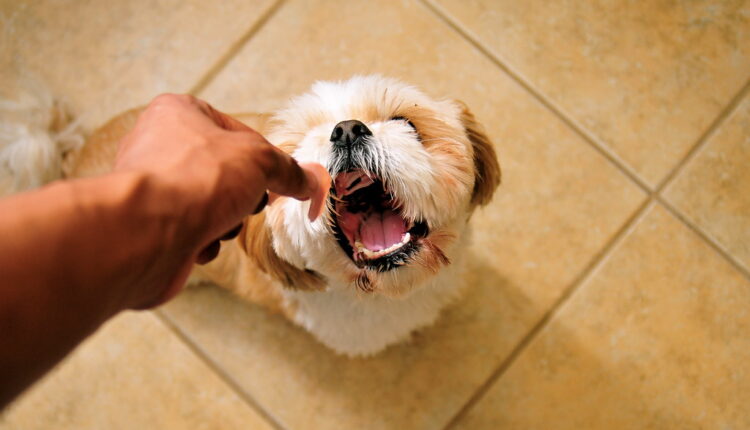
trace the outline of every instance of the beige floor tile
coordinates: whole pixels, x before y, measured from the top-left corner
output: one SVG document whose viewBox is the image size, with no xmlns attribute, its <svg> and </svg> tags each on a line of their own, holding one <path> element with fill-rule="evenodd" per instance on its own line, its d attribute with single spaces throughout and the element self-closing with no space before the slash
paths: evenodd
<svg viewBox="0 0 750 430">
<path fill-rule="evenodd" d="M 232 111 L 267 110 L 279 107 L 288 97 L 305 90 L 314 79 L 345 78 L 357 73 L 377 72 L 402 78 L 433 93 L 464 99 L 486 125 L 500 153 L 505 182 L 493 204 L 474 217 L 478 233 L 470 256 L 469 297 L 447 313 L 437 326 L 423 332 L 414 343 L 390 349 L 383 355 L 369 360 L 345 360 L 316 344 L 306 333 L 212 289 L 189 292 L 166 310 L 170 316 L 235 379 L 280 421 L 291 428 L 438 428 L 444 424 L 614 233 L 644 198 L 639 190 L 513 82 L 418 3 L 340 1 L 322 3 L 288 2 L 202 95 L 222 109 Z M 331 16 L 351 18 L 331 24 Z"/>
<path fill-rule="evenodd" d="M 737 109 L 700 152 L 686 167 L 668 188 L 665 193 L 666 198 L 675 205 L 702 229 L 717 240 L 750 271 L 750 172 L 748 168 L 750 164 L 750 97 L 746 97 Z"/>
<path fill-rule="evenodd" d="M 719 0 L 680 2 L 658 1 L 647 2 L 615 1 L 590 1 L 436 0 L 495 53 L 571 116 L 612 148 L 650 184 L 659 182 L 685 153 L 750 76 L 750 2 L 743 0 Z"/>
<path fill-rule="evenodd" d="M 0 417 L 0 429 L 214 429 L 272 429 L 269 425 L 221 380 L 151 313 L 126 313 L 109 322 L 52 372 L 14 403 Z"/>
<path fill-rule="evenodd" d="M 290 97 L 306 91 L 312 82 L 321 79 L 345 79 L 356 74 L 378 73 L 399 78 L 416 85 L 436 97 L 456 98 L 466 102 L 485 126 L 497 149 L 503 171 L 503 182 L 492 205 L 475 215 L 476 225 L 489 227 L 491 231 L 476 235 L 477 249 L 490 256 L 492 262 L 504 262 L 504 272 L 510 280 L 527 288 L 537 288 L 533 295 L 545 296 L 545 302 L 558 296 L 560 285 L 570 281 L 644 198 L 643 194 L 511 80 L 415 2 L 384 5 L 340 0 L 329 2 L 324 7 L 314 2 L 296 2 L 283 7 L 276 18 L 249 44 L 202 95 L 227 111 L 269 111 L 283 106 Z M 345 16 L 362 17 L 332 28 L 327 28 L 326 19 L 337 13 Z M 356 34 L 365 16 L 378 31 L 374 35 Z M 378 53 L 353 57 L 351 51 L 374 53 Z M 301 45 L 295 40 L 305 40 L 307 44 Z M 265 81 L 257 76 L 273 77 Z"/>
<path fill-rule="evenodd" d="M 584 428 L 629 429 L 722 429 L 750 427 L 750 412 L 747 407 L 750 396 L 750 375 L 747 364 L 750 360 L 750 283 L 695 234 L 660 207 L 654 207 L 603 265 L 564 306 L 559 313 L 460 424 L 461 429 L 579 429 Z"/>
<path fill-rule="evenodd" d="M 491 365 L 497 362 L 530 323 L 524 300 L 515 290 L 508 289 L 490 268 L 478 266 L 476 276 L 482 280 L 471 287 L 475 290 L 458 307 L 450 308 L 435 326 L 418 333 L 411 342 L 393 347 L 373 358 L 349 359 L 336 355 L 303 331 L 279 316 L 270 314 L 261 308 L 243 303 L 216 287 L 197 287 L 184 293 L 166 308 L 167 314 L 214 360 L 276 419 L 290 429 L 439 429 L 455 410 L 487 375 Z"/>
<path fill-rule="evenodd" d="M 44 84 L 55 96 L 65 100 L 88 128 L 96 127 L 115 114 L 148 101 L 160 92 L 187 92 L 273 2 L 274 0 L 213 2 L 168 0 L 155 2 L 145 0 L 129 1 L 26 1 L 0 0 L 0 51 L 4 51 L 1 78 L 17 83 L 18 75 L 33 76 L 33 85 Z"/>
</svg>

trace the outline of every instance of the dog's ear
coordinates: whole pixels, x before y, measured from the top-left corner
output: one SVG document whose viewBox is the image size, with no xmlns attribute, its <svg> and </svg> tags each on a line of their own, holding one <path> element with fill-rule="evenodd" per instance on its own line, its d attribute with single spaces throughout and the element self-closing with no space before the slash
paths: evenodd
<svg viewBox="0 0 750 430">
<path fill-rule="evenodd" d="M 266 211 L 257 215 L 249 217 L 246 221 L 238 239 L 241 247 L 249 258 L 265 273 L 282 283 L 286 288 L 306 290 L 322 290 L 325 286 L 325 282 L 316 272 L 300 269 L 280 258 L 274 249 L 271 229 L 266 222 Z"/>
<path fill-rule="evenodd" d="M 472 145 L 475 176 L 475 183 L 472 196 L 471 203 L 475 205 L 485 205 L 490 202 L 496 189 L 499 185 L 501 180 L 501 171 L 495 150 L 492 143 L 487 136 L 483 128 L 476 120 L 464 102 L 456 101 L 461 108 L 461 120 L 467 136 Z"/>
</svg>

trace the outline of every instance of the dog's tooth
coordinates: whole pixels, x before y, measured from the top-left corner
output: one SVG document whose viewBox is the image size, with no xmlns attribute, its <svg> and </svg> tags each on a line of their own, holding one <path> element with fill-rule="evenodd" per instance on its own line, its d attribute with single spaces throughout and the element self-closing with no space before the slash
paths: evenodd
<svg viewBox="0 0 750 430">
<path fill-rule="evenodd" d="M 355 241 L 354 247 L 356 247 L 357 255 L 362 256 L 369 259 L 375 259 L 386 255 L 402 247 L 410 241 L 410 235 L 407 231 L 402 237 L 400 242 L 392 245 L 385 249 L 378 251 L 374 251 L 369 249 L 363 244 L 359 240 Z"/>
</svg>

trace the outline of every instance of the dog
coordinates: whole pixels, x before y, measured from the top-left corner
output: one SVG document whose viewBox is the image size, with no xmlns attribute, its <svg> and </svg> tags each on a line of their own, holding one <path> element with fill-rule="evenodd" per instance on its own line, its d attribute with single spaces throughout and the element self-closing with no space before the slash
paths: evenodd
<svg viewBox="0 0 750 430">
<path fill-rule="evenodd" d="M 394 79 L 377 76 L 356 76 L 344 82 L 316 82 L 308 93 L 292 99 L 286 107 L 271 115 L 248 114 L 236 116 L 300 162 L 318 162 L 327 168 L 333 181 L 324 216 L 311 223 L 307 218 L 308 203 L 282 197 L 258 215 L 248 217 L 237 239 L 224 248 L 211 264 L 197 267 L 191 277 L 192 281 L 209 281 L 232 291 L 240 297 L 281 313 L 339 354 L 367 357 L 409 337 L 411 333 L 436 321 L 442 309 L 459 297 L 464 286 L 460 279 L 461 261 L 469 239 L 469 220 L 477 207 L 488 204 L 500 182 L 501 172 L 494 147 L 467 107 L 457 101 L 432 99 L 414 87 Z M 122 113 L 94 132 L 80 149 L 66 153 L 60 166 L 64 177 L 84 177 L 106 173 L 113 163 L 118 140 L 133 127 L 140 109 Z"/>
</svg>

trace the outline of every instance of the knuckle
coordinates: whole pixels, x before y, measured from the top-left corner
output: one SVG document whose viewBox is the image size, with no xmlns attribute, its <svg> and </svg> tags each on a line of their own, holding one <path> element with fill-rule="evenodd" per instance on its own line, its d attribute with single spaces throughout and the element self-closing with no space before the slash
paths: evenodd
<svg viewBox="0 0 750 430">
<path fill-rule="evenodd" d="M 233 131 L 235 134 L 241 137 L 241 139 L 245 141 L 249 144 L 253 146 L 262 146 L 264 151 L 266 146 L 270 146 L 270 144 L 266 141 L 264 137 L 254 130 L 250 129 L 246 130 Z"/>
<path fill-rule="evenodd" d="M 251 155 L 255 163 L 261 171 L 267 178 L 277 167 L 277 163 L 278 159 L 275 150 L 272 145 L 265 143 L 255 143 L 252 148 Z"/>
<path fill-rule="evenodd" d="M 158 95 L 153 99 L 152 104 L 161 104 L 172 103 L 178 95 L 170 93 L 163 93 Z"/>
<path fill-rule="evenodd" d="M 151 104 L 154 105 L 176 105 L 189 103 L 193 103 L 194 97 L 190 95 L 184 94 L 164 93 L 159 95 L 154 98 Z"/>
</svg>

